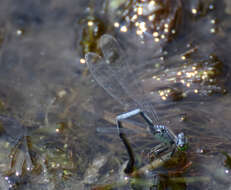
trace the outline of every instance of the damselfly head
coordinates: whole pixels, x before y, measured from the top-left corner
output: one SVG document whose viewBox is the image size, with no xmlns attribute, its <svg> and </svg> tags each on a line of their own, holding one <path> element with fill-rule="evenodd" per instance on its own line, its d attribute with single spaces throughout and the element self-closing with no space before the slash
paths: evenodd
<svg viewBox="0 0 231 190">
<path fill-rule="evenodd" d="M 108 64 L 115 64 L 120 57 L 121 55 L 120 51 L 120 47 L 118 47 L 118 45 L 114 38 L 107 34 L 105 34 L 100 38 L 99 45 L 102 51 L 104 59 L 107 65 Z"/>
<path fill-rule="evenodd" d="M 178 134 L 177 138 L 178 138 L 177 142 L 177 146 L 178 150 L 183 151 L 185 151 L 186 150 L 188 146 L 187 139 L 184 134 L 183 132 L 182 132 Z"/>
</svg>

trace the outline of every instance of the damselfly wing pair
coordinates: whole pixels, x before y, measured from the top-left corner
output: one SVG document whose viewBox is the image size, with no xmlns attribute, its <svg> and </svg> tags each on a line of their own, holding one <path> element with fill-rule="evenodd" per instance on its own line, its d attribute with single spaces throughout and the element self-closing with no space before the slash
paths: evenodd
<svg viewBox="0 0 231 190">
<path fill-rule="evenodd" d="M 149 131 L 155 138 L 159 139 L 162 143 L 158 146 L 158 150 L 154 148 L 154 153 L 158 154 L 167 149 L 169 149 L 173 155 L 176 149 L 181 150 L 185 149 L 186 145 L 186 138 L 182 132 L 177 135 L 173 134 L 175 133 L 165 125 L 161 124 L 158 116 L 153 106 L 148 98 L 145 94 L 141 84 L 133 76 L 132 65 L 129 65 L 128 58 L 123 50 L 117 41 L 112 35 L 104 34 L 99 41 L 99 46 L 102 52 L 103 57 L 95 53 L 89 52 L 86 56 L 86 62 L 91 73 L 94 78 L 98 83 L 102 87 L 116 100 L 123 105 L 128 106 L 133 102 L 137 108 L 130 111 L 117 116 L 116 118 L 116 122 L 119 136 L 125 147 L 129 157 L 128 163 L 124 171 L 126 173 L 130 173 L 133 171 L 135 162 L 134 155 L 132 148 L 123 130 L 123 120 L 133 117 L 137 115 L 140 115 L 146 124 Z"/>
</svg>

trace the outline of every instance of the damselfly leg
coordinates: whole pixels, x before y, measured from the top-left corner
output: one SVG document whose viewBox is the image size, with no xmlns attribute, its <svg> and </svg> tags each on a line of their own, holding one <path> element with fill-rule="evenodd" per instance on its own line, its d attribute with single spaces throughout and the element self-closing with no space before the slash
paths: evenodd
<svg viewBox="0 0 231 190">
<path fill-rule="evenodd" d="M 169 149 L 169 147 L 173 145 L 172 154 L 174 153 L 175 149 L 175 142 L 177 141 L 177 137 L 175 135 L 171 134 L 169 130 L 165 126 L 161 125 L 154 125 L 151 119 L 144 112 L 139 109 L 136 109 L 131 111 L 117 116 L 116 119 L 117 127 L 120 139 L 121 139 L 125 147 L 129 157 L 129 161 L 124 171 L 126 173 L 130 173 L 133 171 L 134 167 L 135 160 L 133 151 L 129 142 L 127 138 L 126 139 L 126 134 L 120 129 L 123 129 L 122 120 L 124 120 L 134 116 L 139 115 L 143 118 L 148 125 L 148 128 L 151 133 L 162 141 L 167 141 L 165 142 L 160 144 L 155 147 L 151 150 L 151 153 L 155 154 L 157 156 L 163 152 Z"/>
</svg>

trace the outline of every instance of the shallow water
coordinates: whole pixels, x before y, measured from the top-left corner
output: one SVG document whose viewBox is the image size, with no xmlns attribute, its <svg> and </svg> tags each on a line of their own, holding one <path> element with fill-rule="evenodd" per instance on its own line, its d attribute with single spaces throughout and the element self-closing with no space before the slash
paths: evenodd
<svg viewBox="0 0 231 190">
<path fill-rule="evenodd" d="M 125 110 L 102 89 L 98 85 L 90 74 L 86 65 L 80 63 L 81 53 L 80 43 L 82 26 L 80 20 L 88 15 L 86 8 L 89 2 L 85 0 L 71 1 L 24 1 L 2 0 L 0 4 L 0 105 L 1 115 L 6 115 L 21 124 L 15 124 L 18 128 L 0 125 L 0 186 L 2 190 L 17 189 L 90 189 L 98 184 L 107 184 L 116 183 L 121 180 L 121 167 L 128 158 L 124 148 L 116 133 L 107 134 L 95 132 L 97 127 L 109 127 L 114 126 L 114 117 Z M 231 156 L 230 146 L 231 134 L 230 121 L 230 63 L 231 59 L 229 54 L 230 44 L 230 30 L 231 8 L 228 0 L 213 3 L 214 9 L 203 15 L 197 17 L 189 13 L 195 2 L 183 5 L 184 19 L 178 33 L 172 41 L 166 44 L 140 44 L 134 32 L 121 33 L 115 30 L 108 29 L 108 32 L 116 38 L 127 53 L 127 60 L 140 78 L 145 79 L 143 83 L 147 94 L 157 88 L 164 86 L 176 87 L 186 94 L 177 101 L 171 99 L 164 101 L 158 93 L 153 93 L 151 97 L 158 114 L 162 121 L 168 122 L 169 126 L 176 133 L 183 131 L 188 137 L 189 142 L 188 159 L 193 165 L 180 176 L 187 177 L 208 177 L 210 180 L 183 183 L 185 189 L 231 189 L 230 179 L 231 165 L 226 166 L 224 151 Z M 192 83 L 189 88 L 164 81 L 169 75 L 169 70 L 176 74 L 175 69 L 180 69 L 184 62 L 181 58 L 187 50 L 188 43 L 199 50 L 189 58 L 195 61 L 204 61 L 208 59 L 210 54 L 215 54 L 222 63 L 222 73 L 215 76 L 219 89 L 210 92 L 206 85 L 198 86 Z M 129 135 L 137 157 L 141 157 L 142 150 L 147 151 L 157 143 L 142 127 L 131 126 L 140 132 Z M 27 170 L 25 167 L 28 162 L 28 150 L 33 164 L 33 169 Z M 153 81 L 152 76 L 159 75 L 161 82 Z M 204 93 L 194 93 L 196 89 L 201 89 Z M 19 176 L 15 173 L 22 167 L 22 172 Z M 129 185 L 115 189 L 130 189 Z M 216 33 L 211 33 L 212 27 L 216 28 Z M 217 20 L 215 25 L 211 23 L 213 19 Z M 25 149 L 24 139 L 29 149 Z M 100 4 L 95 2 L 95 6 L 99 8 Z M 144 165 L 148 161 L 139 161 Z M 13 161 L 9 161 L 10 155 Z M 160 51 L 161 46 L 164 50 Z"/>
</svg>

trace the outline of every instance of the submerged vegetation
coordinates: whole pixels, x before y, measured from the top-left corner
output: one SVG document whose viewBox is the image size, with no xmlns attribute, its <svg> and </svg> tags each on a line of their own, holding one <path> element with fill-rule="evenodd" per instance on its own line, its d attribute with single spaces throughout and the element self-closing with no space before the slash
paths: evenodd
<svg viewBox="0 0 231 190">
<path fill-rule="evenodd" d="M 98 39 L 102 36 L 101 35 L 105 33 L 105 25 L 101 20 L 94 17 L 89 16 L 89 17 L 85 19 L 80 22 L 82 26 L 82 34 L 81 40 L 79 44 L 81 45 L 82 49 L 82 53 L 83 57 L 89 52 L 95 52 L 100 53 L 97 43 Z"/>
</svg>

